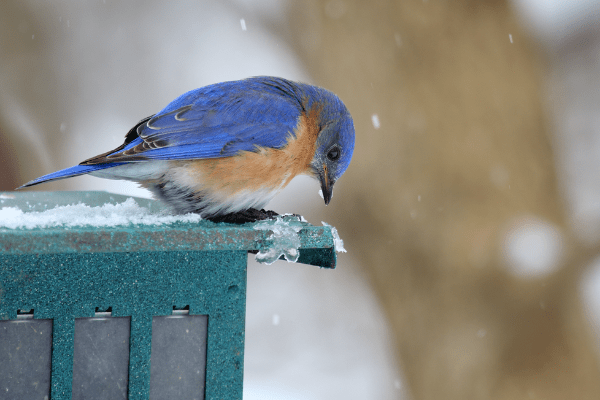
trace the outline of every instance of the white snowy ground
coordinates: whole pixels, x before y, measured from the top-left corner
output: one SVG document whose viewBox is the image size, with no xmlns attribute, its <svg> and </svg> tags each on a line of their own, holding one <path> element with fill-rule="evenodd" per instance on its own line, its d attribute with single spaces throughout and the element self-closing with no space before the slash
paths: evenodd
<svg viewBox="0 0 600 400">
<path fill-rule="evenodd" d="M 244 398 L 248 400 L 361 399 L 397 399 L 405 397 L 400 378 L 396 372 L 384 318 L 374 297 L 350 257 L 341 255 L 338 270 L 326 270 L 279 261 L 269 266 L 250 263 L 248 273 L 248 295 Z"/>
</svg>

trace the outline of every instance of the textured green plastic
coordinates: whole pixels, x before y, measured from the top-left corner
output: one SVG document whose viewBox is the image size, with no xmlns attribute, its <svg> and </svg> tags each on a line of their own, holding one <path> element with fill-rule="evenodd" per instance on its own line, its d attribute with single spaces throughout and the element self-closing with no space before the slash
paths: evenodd
<svg viewBox="0 0 600 400">
<path fill-rule="evenodd" d="M 63 253 L 98 252 L 120 252 L 224 250 L 265 251 L 273 244 L 269 230 L 255 230 L 254 224 L 234 225 L 203 220 L 196 223 L 176 223 L 158 226 L 146 225 L 139 225 L 108 227 L 83 226 L 75 228 L 0 229 L 0 254 Z M 116 204 L 124 201 L 129 197 L 103 192 L 12 192 L 0 194 L 0 207 L 17 207 L 24 211 L 42 211 L 57 206 L 80 203 L 92 206 L 100 206 L 107 203 Z M 323 226 L 319 227 L 303 222 L 296 222 L 293 217 L 289 216 L 283 219 L 303 227 L 299 233 L 300 241 L 299 258 L 298 263 L 314 265 L 326 268 L 335 268 L 336 258 L 333 238 L 330 227 Z M 162 211 L 162 205 L 154 200 L 134 198 L 138 204 L 154 212 Z"/>
<path fill-rule="evenodd" d="M 53 319 L 51 399 L 71 399 L 74 326 L 75 317 L 93 317 L 96 309 L 105 310 L 111 306 L 113 316 L 131 316 L 129 380 L 129 399 L 147 399 L 149 394 L 152 316 L 172 314 L 174 308 L 189 306 L 190 314 L 208 315 L 208 331 L 205 399 L 242 399 L 247 251 L 267 250 L 273 244 L 268 230 L 255 230 L 252 223 L 239 226 L 201 221 L 196 223 L 178 223 L 157 226 L 137 225 L 106 227 L 63 227 L 39 229 L 0 229 L 0 319 L 17 319 L 17 310 L 34 310 L 34 318 Z M 40 211 L 60 205 L 74 204 L 80 202 L 93 206 L 124 201 L 128 197 L 99 192 L 13 192 L 0 194 L 0 207 L 18 207 L 24 211 Z M 334 243 L 330 228 L 301 223 L 299 262 L 331 268 L 335 267 Z M 161 210 L 160 204 L 152 200 L 134 199 L 142 206 L 154 211 Z"/>
<path fill-rule="evenodd" d="M 246 278 L 246 254 L 240 251 L 186 252 L 175 251 L 169 252 L 123 253 L 0 255 L 2 288 L 0 310 L 1 319 L 16 319 L 18 310 L 34 310 L 35 318 L 53 320 L 51 399 L 71 399 L 74 326 L 75 317 L 94 317 L 96 308 L 104 310 L 112 306 L 112 316 L 131 316 L 129 382 L 129 399 L 147 399 L 149 393 L 152 316 L 171 315 L 174 307 L 190 306 L 190 314 L 209 315 L 207 352 L 206 399 L 241 398 L 242 388 Z"/>
</svg>

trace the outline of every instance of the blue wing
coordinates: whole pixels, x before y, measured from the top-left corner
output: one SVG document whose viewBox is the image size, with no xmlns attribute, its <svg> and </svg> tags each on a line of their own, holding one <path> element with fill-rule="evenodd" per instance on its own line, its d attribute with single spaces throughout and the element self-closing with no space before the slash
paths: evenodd
<svg viewBox="0 0 600 400">
<path fill-rule="evenodd" d="M 281 148 L 287 143 L 289 136 L 293 134 L 303 109 L 302 99 L 293 83 L 284 79 L 260 77 L 240 81 L 226 82 L 208 86 L 191 91 L 177 98 L 164 109 L 148 120 L 138 124 L 136 131 L 136 137 L 114 151 L 88 160 L 84 164 L 137 161 L 152 159 L 197 159 L 233 156 L 240 151 L 256 151 L 258 147 Z"/>
</svg>

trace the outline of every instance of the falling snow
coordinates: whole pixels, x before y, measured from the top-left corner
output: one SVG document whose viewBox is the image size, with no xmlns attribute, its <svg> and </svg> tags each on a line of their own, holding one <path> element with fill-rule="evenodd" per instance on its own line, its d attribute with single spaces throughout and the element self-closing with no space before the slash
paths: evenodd
<svg viewBox="0 0 600 400">
<path fill-rule="evenodd" d="M 517 276 L 524 278 L 541 277 L 551 273 L 558 267 L 562 255 L 563 239 L 559 230 L 551 224 L 536 217 L 530 216 L 525 216 L 514 221 L 506 233 L 503 248 L 503 254 L 510 272 Z"/>
<path fill-rule="evenodd" d="M 379 118 L 377 114 L 373 114 L 371 118 L 372 119 L 372 123 L 375 129 L 379 129 L 380 127 L 380 122 Z"/>
</svg>

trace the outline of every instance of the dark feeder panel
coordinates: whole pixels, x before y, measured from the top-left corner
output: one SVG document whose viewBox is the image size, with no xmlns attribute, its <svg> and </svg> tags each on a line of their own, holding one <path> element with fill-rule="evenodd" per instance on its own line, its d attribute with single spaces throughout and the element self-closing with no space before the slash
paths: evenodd
<svg viewBox="0 0 600 400">
<path fill-rule="evenodd" d="M 137 225 L 106 227 L 91 226 L 0 230 L 0 398 L 5 399 L 107 399 L 146 399 L 183 398 L 206 399 L 242 399 L 247 252 L 269 251 L 275 245 L 269 229 L 254 229 L 256 224 L 234 225 L 201 221 L 194 223 L 175 223 L 167 225 Z M 100 192 L 11 192 L 2 194 L 0 207 L 19 207 L 23 212 L 47 210 L 61 205 L 83 203 L 92 206 L 121 203 L 128 197 Z M 283 220 L 295 226 L 300 240 L 298 262 L 328 268 L 335 268 L 336 258 L 331 228 L 313 226 L 290 216 Z M 138 204 L 155 212 L 161 209 L 159 202 L 143 199 L 134 199 Z"/>
</svg>

